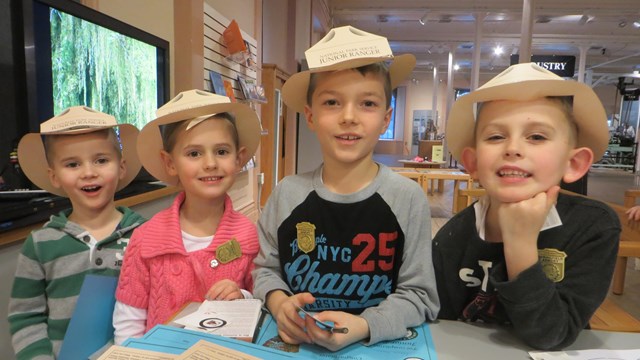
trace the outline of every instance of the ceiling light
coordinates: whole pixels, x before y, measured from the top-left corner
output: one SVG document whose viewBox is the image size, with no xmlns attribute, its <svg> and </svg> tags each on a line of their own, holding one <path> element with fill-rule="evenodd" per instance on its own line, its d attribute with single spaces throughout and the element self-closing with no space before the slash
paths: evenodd
<svg viewBox="0 0 640 360">
<path fill-rule="evenodd" d="M 494 49 L 494 54 L 497 55 L 501 55 L 503 52 L 503 48 L 499 45 L 497 45 Z"/>
<path fill-rule="evenodd" d="M 547 23 L 551 22 L 551 18 L 550 17 L 545 15 L 538 16 L 535 22 L 538 23 Z"/>
<path fill-rule="evenodd" d="M 583 16 L 579 19 L 578 24 L 581 25 L 582 25 L 586 24 L 589 19 L 590 18 L 586 15 L 581 15 Z"/>
<path fill-rule="evenodd" d="M 424 26 L 426 24 L 427 20 L 427 18 L 428 12 L 425 12 L 423 16 L 419 19 L 419 23 Z"/>
<path fill-rule="evenodd" d="M 640 19 L 638 20 L 637 20 L 633 22 L 633 26 L 636 28 L 640 28 Z"/>
<path fill-rule="evenodd" d="M 620 28 L 624 28 L 627 24 L 628 23 L 624 20 L 621 20 L 618 25 Z"/>
<path fill-rule="evenodd" d="M 585 14 L 581 16 L 582 17 L 578 20 L 578 24 L 581 25 L 583 25 L 591 21 L 592 19 L 591 17 L 586 14 Z"/>
<path fill-rule="evenodd" d="M 454 68 L 455 72 L 456 71 L 460 69 L 460 66 L 457 64 L 455 64 L 453 68 Z"/>
</svg>

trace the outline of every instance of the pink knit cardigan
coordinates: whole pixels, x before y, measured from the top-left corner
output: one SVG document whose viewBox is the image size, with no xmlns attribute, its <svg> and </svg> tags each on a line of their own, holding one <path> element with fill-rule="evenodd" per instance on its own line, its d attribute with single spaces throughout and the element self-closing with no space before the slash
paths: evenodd
<svg viewBox="0 0 640 360">
<path fill-rule="evenodd" d="M 225 209 L 212 242 L 207 248 L 189 253 L 184 249 L 179 220 L 179 210 L 185 196 L 182 192 L 176 198 L 170 207 L 158 213 L 134 231 L 127 247 L 116 294 L 117 300 L 128 305 L 147 310 L 147 331 L 157 324 L 164 323 L 187 302 L 202 302 L 207 291 L 216 282 L 223 279 L 230 279 L 236 282 L 239 287 L 251 291 L 253 287 L 251 272 L 254 268 L 253 261 L 259 251 L 259 245 L 256 227 L 247 217 L 233 210 L 231 199 L 227 196 L 225 202 Z M 225 264 L 212 262 L 216 257 L 215 251 L 218 246 L 234 237 L 240 244 L 242 256 Z"/>
</svg>

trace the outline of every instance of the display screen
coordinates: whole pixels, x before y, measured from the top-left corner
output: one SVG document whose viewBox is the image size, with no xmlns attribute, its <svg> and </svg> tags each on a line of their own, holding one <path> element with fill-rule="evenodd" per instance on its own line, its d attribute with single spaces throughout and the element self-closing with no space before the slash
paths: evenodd
<svg viewBox="0 0 640 360">
<path fill-rule="evenodd" d="M 139 128 L 155 117 L 155 110 L 159 107 L 157 94 L 158 80 L 156 47 L 112 30 L 103 27 L 50 7 L 51 68 L 53 103 L 54 114 L 58 114 L 70 106 L 85 105 L 113 116 L 121 123 L 129 123 Z"/>
<path fill-rule="evenodd" d="M 125 23 L 70 0 L 28 0 L 24 2 L 25 26 L 25 55 L 29 129 L 34 132 L 39 131 L 39 124 L 71 106 L 84 105 L 114 116 L 119 123 L 128 123 L 140 128 L 155 117 L 155 110 L 168 100 L 169 91 L 168 42 Z"/>
</svg>

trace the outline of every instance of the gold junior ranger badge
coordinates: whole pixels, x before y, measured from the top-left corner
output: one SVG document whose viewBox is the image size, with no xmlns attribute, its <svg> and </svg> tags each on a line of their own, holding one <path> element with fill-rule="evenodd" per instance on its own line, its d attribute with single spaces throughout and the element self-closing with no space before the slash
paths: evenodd
<svg viewBox="0 0 640 360">
<path fill-rule="evenodd" d="M 316 246 L 315 239 L 315 225 L 308 222 L 301 222 L 296 225 L 297 233 L 297 240 L 299 249 L 305 253 L 308 253 L 314 250 Z"/>
<path fill-rule="evenodd" d="M 555 249 L 545 248 L 547 249 L 539 249 L 538 251 L 539 259 L 545 274 L 551 281 L 555 282 L 559 282 L 563 280 L 565 273 L 564 271 L 565 267 L 565 258 L 567 257 L 566 253 Z"/>
<path fill-rule="evenodd" d="M 225 264 L 231 261 L 241 257 L 242 253 L 238 242 L 234 237 L 232 239 L 218 246 L 216 250 L 216 258 L 220 263 Z"/>
</svg>

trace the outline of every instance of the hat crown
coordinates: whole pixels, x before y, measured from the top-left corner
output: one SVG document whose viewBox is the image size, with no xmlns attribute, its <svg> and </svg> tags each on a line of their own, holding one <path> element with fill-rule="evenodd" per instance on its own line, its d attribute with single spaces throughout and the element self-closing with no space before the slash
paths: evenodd
<svg viewBox="0 0 640 360">
<path fill-rule="evenodd" d="M 56 116 L 40 124 L 40 132 L 43 134 L 52 134 L 69 133 L 82 131 L 84 132 L 112 127 L 118 125 L 115 117 L 98 111 L 85 106 L 74 106 L 66 109 Z"/>
<path fill-rule="evenodd" d="M 324 68 L 342 63 L 349 60 L 353 61 L 359 59 L 374 59 L 381 61 L 393 58 L 393 54 L 386 38 L 357 29 L 351 26 L 345 26 L 332 29 L 322 39 L 309 49 L 305 51 L 305 56 L 310 69 Z"/>
<path fill-rule="evenodd" d="M 545 69 L 534 63 L 522 63 L 520 64 L 512 65 L 502 72 L 487 82 L 477 90 L 482 90 L 496 86 L 526 81 L 547 80 L 552 80 L 565 81 L 563 78 L 546 69 Z"/>
<path fill-rule="evenodd" d="M 174 113 L 182 111 L 210 105 L 231 103 L 228 97 L 211 93 L 196 89 L 185 91 L 180 93 L 156 111 L 156 117 L 162 117 Z"/>
</svg>

